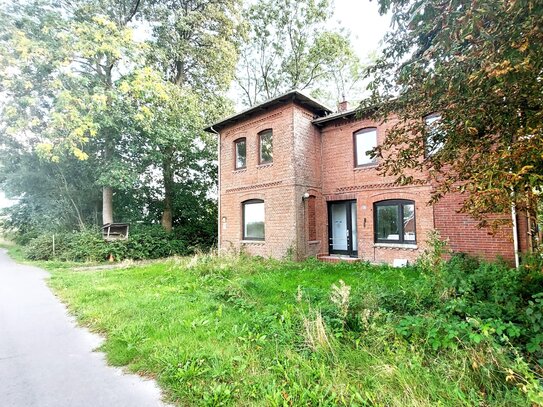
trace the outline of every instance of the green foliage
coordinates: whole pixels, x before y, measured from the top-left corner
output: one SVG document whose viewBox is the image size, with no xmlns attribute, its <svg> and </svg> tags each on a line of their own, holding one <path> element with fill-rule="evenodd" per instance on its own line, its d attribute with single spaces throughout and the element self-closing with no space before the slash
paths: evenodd
<svg viewBox="0 0 543 407">
<path fill-rule="evenodd" d="M 216 186 L 216 138 L 201 131 L 204 125 L 230 112 L 231 107 L 223 95 L 232 79 L 237 55 L 236 37 L 239 9 L 237 0 L 216 2 L 207 0 L 179 2 L 122 0 L 110 3 L 99 0 L 64 2 L 45 0 L 32 0 L 21 2 L 9 2 L 0 6 L 0 89 L 5 97 L 1 107 L 0 134 L 0 187 L 11 198 L 19 199 L 19 203 L 6 211 L 8 227 L 25 236 L 83 230 L 90 224 L 100 227 L 102 215 L 114 212 L 115 221 L 155 223 L 163 219 L 165 229 L 177 228 L 186 236 L 190 227 L 195 236 L 194 245 L 202 244 L 217 229 L 210 220 L 216 211 L 216 203 L 212 196 Z M 136 38 L 134 28 L 149 26 L 155 34 L 141 41 Z M 114 204 L 102 199 L 102 187 L 110 192 L 114 188 Z"/>
<path fill-rule="evenodd" d="M 441 239 L 440 233 L 436 230 L 433 230 L 428 233 L 427 243 L 428 247 L 417 260 L 417 266 L 422 270 L 429 273 L 433 273 L 441 271 L 444 264 L 443 257 L 450 252 L 447 248 L 447 241 Z"/>
<path fill-rule="evenodd" d="M 80 262 L 102 262 L 108 260 L 111 256 L 117 261 L 129 259 L 138 260 L 163 258 L 178 255 L 185 255 L 199 248 L 180 238 L 176 233 L 168 233 L 158 226 L 144 228 L 140 227 L 133 229 L 127 240 L 104 241 L 100 233 L 93 231 L 89 231 L 69 233 L 45 234 L 30 240 L 25 249 L 26 257 L 30 260 L 56 260 Z"/>
<path fill-rule="evenodd" d="M 361 75 L 361 65 L 352 48 L 348 33 L 341 30 L 333 31 L 328 29 L 326 25 L 333 14 L 332 4 L 327 0 L 305 0 L 301 1 L 285 0 L 267 0 L 251 4 L 246 10 L 246 32 L 236 79 L 245 104 L 252 105 L 273 97 L 292 89 L 310 90 L 322 98 L 337 102 L 348 92 L 357 93 L 356 87 Z"/>
<path fill-rule="evenodd" d="M 528 342 L 526 346 L 527 351 L 543 357 L 543 292 L 538 293 L 533 295 L 531 300 L 528 301 L 528 306 L 526 307 L 525 314 L 528 330 Z"/>
<path fill-rule="evenodd" d="M 379 0 L 381 13 L 392 12 L 393 29 L 386 35 L 384 51 L 369 72 L 374 97 L 367 104 L 375 106 L 376 121 L 394 115 L 399 119 L 387 133 L 386 140 L 376 150 L 382 172 L 395 177 L 399 184 L 421 182 L 423 171 L 429 174 L 435 186 L 433 199 L 437 200 L 451 190 L 464 192 L 466 197 L 462 210 L 478 219 L 482 225 L 491 224 L 495 227 L 504 222 L 504 218 L 487 215 L 498 213 L 510 214 L 512 202 L 530 215 L 532 222 L 536 223 L 539 194 L 543 181 L 543 122 L 540 115 L 543 110 L 541 71 L 543 64 L 543 54 L 539 45 L 543 40 L 543 6 L 540 1 L 530 0 L 497 2 L 493 0 L 472 1 L 454 0 L 445 2 L 438 0 Z M 442 145 L 439 150 L 421 159 L 427 137 L 432 136 L 435 145 Z M 433 131 L 425 125 L 423 118 L 432 113 L 439 113 L 438 131 Z"/>
<path fill-rule="evenodd" d="M 497 284 L 487 288 L 486 271 L 505 284 L 504 291 L 514 297 L 516 286 L 530 271 L 510 271 L 502 264 L 486 264 L 467 257 L 455 257 L 435 273 L 410 267 L 400 269 L 366 264 L 329 264 L 311 260 L 299 263 L 241 256 L 198 255 L 188 258 L 179 258 L 151 265 L 99 272 L 80 272 L 54 271 L 51 284 L 82 322 L 108 335 L 103 348 L 110 361 L 156 377 L 170 399 L 182 404 L 239 405 L 392 405 L 488 405 L 521 406 L 541 403 L 543 395 L 539 381 L 536 353 L 524 345 L 537 336 L 529 329 L 541 326 L 541 294 L 536 293 L 508 305 Z M 502 315 L 508 315 L 510 306 L 517 306 L 516 319 L 485 317 L 491 304 L 496 304 Z M 460 301 L 466 302 L 463 312 L 452 306 Z"/>
</svg>

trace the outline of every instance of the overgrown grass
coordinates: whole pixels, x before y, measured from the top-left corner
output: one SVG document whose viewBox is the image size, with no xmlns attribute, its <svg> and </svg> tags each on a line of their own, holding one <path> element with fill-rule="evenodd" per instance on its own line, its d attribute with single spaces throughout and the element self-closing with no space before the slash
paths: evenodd
<svg viewBox="0 0 543 407">
<path fill-rule="evenodd" d="M 225 258 L 203 255 L 190 258 L 176 259 L 141 267 L 101 271 L 74 272 L 54 270 L 50 284 L 81 322 L 107 337 L 102 349 L 111 363 L 157 379 L 168 399 L 183 405 L 259 405 L 280 406 L 323 405 L 378 405 L 387 406 L 426 405 L 468 406 L 475 405 L 530 405 L 541 396 L 541 389 L 533 372 L 513 348 L 484 335 L 481 340 L 434 349 L 428 336 L 407 339 L 397 327 L 410 312 L 424 318 L 424 309 L 432 309 L 434 278 L 413 268 L 398 269 L 364 264 L 328 264 L 309 261 L 303 263 L 231 257 Z M 332 285 L 336 286 L 333 301 L 330 294 Z"/>
</svg>

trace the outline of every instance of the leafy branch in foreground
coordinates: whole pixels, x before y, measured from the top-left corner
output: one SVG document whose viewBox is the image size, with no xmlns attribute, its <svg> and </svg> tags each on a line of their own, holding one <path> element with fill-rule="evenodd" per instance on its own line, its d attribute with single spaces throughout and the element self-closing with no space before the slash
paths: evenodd
<svg viewBox="0 0 543 407">
<path fill-rule="evenodd" d="M 381 13 L 392 11 L 394 29 L 386 37 L 386 46 L 382 56 L 368 72 L 373 78 L 371 85 L 373 96 L 367 105 L 377 106 L 374 116 L 395 121 L 393 127 L 388 133 L 385 142 L 374 151 L 381 160 L 380 170 L 385 174 L 396 176 L 399 184 L 430 182 L 435 185 L 433 202 L 452 190 L 465 193 L 466 198 L 462 210 L 479 220 L 482 225 L 495 225 L 504 219 L 492 215 L 498 213 L 508 213 L 513 205 L 528 214 L 528 240 L 535 236 L 538 200 L 543 181 L 543 51 L 540 44 L 543 40 L 543 3 L 529 0 L 496 2 L 491 0 L 476 1 L 454 0 L 447 2 L 436 0 L 379 0 Z M 433 130 L 428 129 L 423 117 L 436 112 L 441 117 Z M 433 153 L 422 158 L 421 152 L 428 149 L 429 138 L 433 140 Z M 428 170 L 429 178 L 419 175 Z"/>
</svg>

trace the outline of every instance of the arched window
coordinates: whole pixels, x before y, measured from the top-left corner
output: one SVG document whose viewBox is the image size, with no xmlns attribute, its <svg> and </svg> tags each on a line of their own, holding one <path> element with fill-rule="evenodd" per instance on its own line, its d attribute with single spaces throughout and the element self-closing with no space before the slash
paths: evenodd
<svg viewBox="0 0 543 407">
<path fill-rule="evenodd" d="M 236 169 L 241 169 L 246 167 L 246 139 L 244 136 L 243 138 L 239 138 L 234 141 L 235 168 Z"/>
<path fill-rule="evenodd" d="M 265 236 L 265 215 L 264 200 L 253 199 L 242 202 L 242 222 L 243 226 L 242 235 L 243 240 L 264 240 Z"/>
<path fill-rule="evenodd" d="M 353 134 L 354 146 L 354 159 L 355 167 L 363 166 L 375 163 L 376 160 L 370 156 L 369 151 L 370 151 L 377 146 L 377 129 L 373 127 L 359 130 Z"/>
<path fill-rule="evenodd" d="M 267 164 L 273 162 L 273 133 L 271 129 L 262 131 L 258 134 L 259 148 L 259 164 Z"/>
<path fill-rule="evenodd" d="M 386 200 L 374 203 L 374 238 L 376 243 L 388 243 L 411 244 L 416 243 L 415 202 L 410 200 Z"/>
</svg>

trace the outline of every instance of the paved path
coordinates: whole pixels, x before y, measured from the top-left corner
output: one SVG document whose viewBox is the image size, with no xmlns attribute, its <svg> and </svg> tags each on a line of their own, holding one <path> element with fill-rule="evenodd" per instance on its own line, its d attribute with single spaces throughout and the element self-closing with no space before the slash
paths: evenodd
<svg viewBox="0 0 543 407">
<path fill-rule="evenodd" d="M 103 354 L 92 351 L 102 342 L 99 337 L 76 325 L 72 317 L 68 316 L 65 308 L 48 289 L 44 280 L 48 277 L 48 273 L 35 267 L 18 265 L 9 258 L 4 250 L 0 248 L 0 407 L 78 407 L 82 406 L 97 407 L 132 407 L 163 406 L 160 400 L 160 392 L 153 381 L 143 379 L 136 375 L 124 374 L 120 369 L 107 366 Z"/>
</svg>

